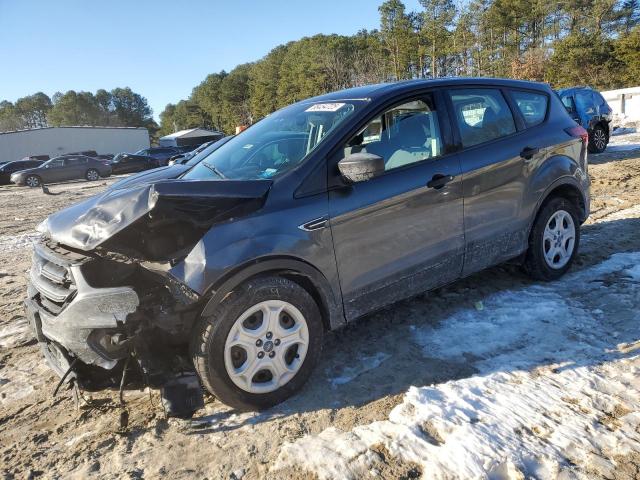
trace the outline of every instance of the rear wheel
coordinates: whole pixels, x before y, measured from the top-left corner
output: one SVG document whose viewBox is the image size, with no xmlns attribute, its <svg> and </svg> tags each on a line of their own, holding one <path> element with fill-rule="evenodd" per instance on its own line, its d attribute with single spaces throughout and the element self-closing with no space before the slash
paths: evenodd
<svg viewBox="0 0 640 480">
<path fill-rule="evenodd" d="M 251 280 L 233 292 L 221 302 L 213 316 L 202 317 L 194 331 L 191 344 L 191 356 L 205 388 L 226 404 L 241 410 L 258 410 L 271 407 L 285 400 L 301 388 L 309 377 L 321 353 L 323 329 L 319 309 L 309 293 L 293 281 L 279 277 L 266 277 Z"/>
<path fill-rule="evenodd" d="M 554 280 L 562 276 L 570 267 L 578 250 L 580 235 L 579 223 L 577 210 L 573 203 L 562 197 L 555 197 L 546 203 L 539 212 L 529 238 L 529 246 L 525 260 L 525 269 L 533 278 L 544 280 Z"/>
<path fill-rule="evenodd" d="M 30 175 L 26 177 L 25 182 L 26 185 L 31 188 L 38 187 L 41 185 L 41 180 L 39 176 L 35 175 Z"/>
<path fill-rule="evenodd" d="M 98 170 L 92 168 L 92 169 L 87 170 L 85 177 L 87 181 L 94 181 L 98 180 L 100 176 Z"/>
<path fill-rule="evenodd" d="M 608 138 L 607 134 L 605 130 L 602 126 L 598 125 L 593 130 L 589 136 L 589 140 L 588 149 L 590 153 L 602 153 L 606 148 L 608 142 Z"/>
</svg>

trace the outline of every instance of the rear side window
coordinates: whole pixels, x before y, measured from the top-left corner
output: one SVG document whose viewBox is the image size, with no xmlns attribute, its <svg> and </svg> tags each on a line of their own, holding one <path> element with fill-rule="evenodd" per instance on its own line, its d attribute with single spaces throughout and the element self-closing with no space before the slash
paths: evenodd
<svg viewBox="0 0 640 480">
<path fill-rule="evenodd" d="M 512 114 L 501 92 L 496 89 L 457 89 L 449 92 L 455 113 L 462 141 L 464 147 L 470 147 L 509 135 L 517 131 Z"/>
<path fill-rule="evenodd" d="M 87 159 L 82 157 L 70 157 L 72 158 L 67 158 L 65 161 L 65 165 L 71 166 L 82 165 L 80 164 L 85 164 L 87 163 Z"/>
<path fill-rule="evenodd" d="M 511 91 L 511 95 L 522 115 L 525 123 L 528 128 L 539 124 L 543 122 L 546 116 L 548 100 L 547 96 L 543 94 L 519 91 Z"/>
</svg>

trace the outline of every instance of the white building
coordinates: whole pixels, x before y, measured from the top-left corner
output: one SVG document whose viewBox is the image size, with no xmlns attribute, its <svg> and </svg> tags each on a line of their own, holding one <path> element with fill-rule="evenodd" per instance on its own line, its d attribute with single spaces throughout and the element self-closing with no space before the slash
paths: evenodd
<svg viewBox="0 0 640 480">
<path fill-rule="evenodd" d="M 93 150 L 100 154 L 115 154 L 123 152 L 134 152 L 150 146 L 149 134 L 146 128 L 126 127 L 86 127 L 50 127 L 0 133 L 0 161 L 10 161 L 34 155 L 47 155 L 53 157 L 72 152 Z"/>
<path fill-rule="evenodd" d="M 640 86 L 636 87 L 605 91 L 601 93 L 614 112 L 614 127 L 617 121 L 622 123 L 629 122 L 640 122 Z"/>
<path fill-rule="evenodd" d="M 225 133 L 199 128 L 193 128 L 191 129 L 183 130 L 164 136 L 159 139 L 159 145 L 163 147 L 193 145 L 198 145 L 213 140 L 217 140 L 223 137 Z"/>
</svg>

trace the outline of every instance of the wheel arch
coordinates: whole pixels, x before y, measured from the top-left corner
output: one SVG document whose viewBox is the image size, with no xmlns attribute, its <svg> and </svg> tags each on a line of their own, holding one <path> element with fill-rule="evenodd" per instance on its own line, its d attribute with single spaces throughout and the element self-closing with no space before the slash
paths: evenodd
<svg viewBox="0 0 640 480">
<path fill-rule="evenodd" d="M 219 303 L 236 288 L 250 279 L 267 275 L 275 275 L 284 277 L 296 283 L 308 292 L 319 307 L 325 330 L 334 330 L 346 324 L 341 301 L 337 301 L 328 280 L 317 268 L 305 261 L 294 257 L 279 256 L 261 259 L 243 264 L 227 274 L 210 287 L 207 294 L 209 298 L 201 313 L 202 316 L 210 315 Z"/>
<path fill-rule="evenodd" d="M 565 198 L 573 203 L 576 207 L 580 215 L 580 223 L 583 223 L 587 217 L 587 201 L 577 181 L 572 177 L 565 177 L 558 180 L 548 187 L 544 194 L 540 198 L 536 206 L 535 213 L 533 216 L 529 231 L 533 225 L 541 210 L 550 199 L 557 197 Z"/>
</svg>

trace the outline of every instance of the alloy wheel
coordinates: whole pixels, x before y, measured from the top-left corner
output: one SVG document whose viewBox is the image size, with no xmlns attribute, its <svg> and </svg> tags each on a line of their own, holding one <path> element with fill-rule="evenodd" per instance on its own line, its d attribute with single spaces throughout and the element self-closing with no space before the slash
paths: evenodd
<svg viewBox="0 0 640 480">
<path fill-rule="evenodd" d="M 606 135 L 605 133 L 602 129 L 598 128 L 593 132 L 593 142 L 599 151 L 603 151 L 606 147 Z"/>
<path fill-rule="evenodd" d="M 290 303 L 279 300 L 269 300 L 257 304 L 245 311 L 234 323 L 225 341 L 224 362 L 227 373 L 234 384 L 246 392 L 260 394 L 275 391 L 293 379 L 303 364 L 309 345 L 309 332 L 306 320 L 300 311 Z"/>
<path fill-rule="evenodd" d="M 548 266 L 554 269 L 559 269 L 565 266 L 571 258 L 575 247 L 576 229 L 572 216 L 564 210 L 557 210 L 549 219 L 545 228 L 543 236 L 543 251 L 545 260 Z"/>
<path fill-rule="evenodd" d="M 28 176 L 25 180 L 26 185 L 33 188 L 34 187 L 38 187 L 40 182 L 39 181 L 38 177 L 34 176 Z"/>
</svg>

